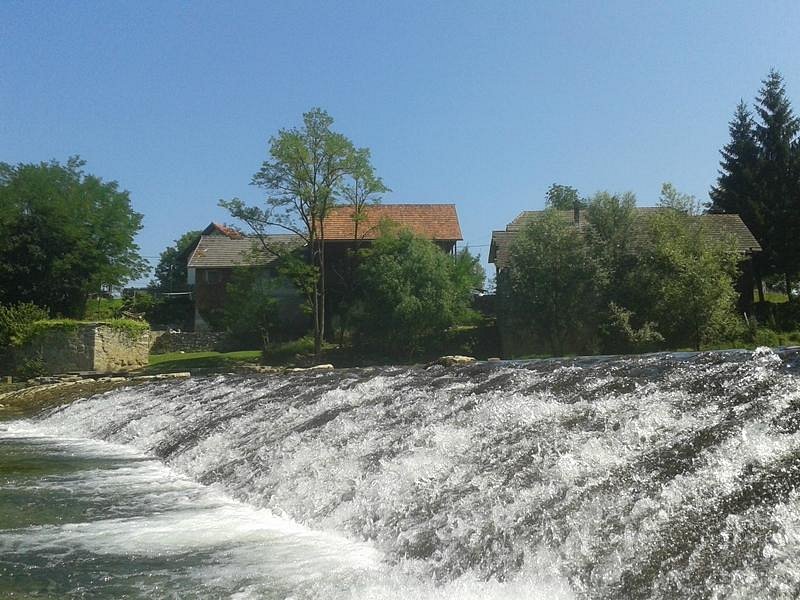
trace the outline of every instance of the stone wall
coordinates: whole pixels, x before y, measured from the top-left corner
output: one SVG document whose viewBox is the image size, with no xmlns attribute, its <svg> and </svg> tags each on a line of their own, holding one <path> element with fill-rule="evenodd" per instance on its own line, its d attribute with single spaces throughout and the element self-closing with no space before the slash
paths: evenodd
<svg viewBox="0 0 800 600">
<path fill-rule="evenodd" d="M 17 365 L 29 361 L 40 361 L 48 374 L 92 371 L 105 373 L 127 371 L 146 366 L 148 361 L 150 342 L 150 330 L 134 333 L 116 329 L 100 323 L 81 323 L 79 325 L 42 331 L 24 345 L 17 353 L 16 359 Z"/>
<path fill-rule="evenodd" d="M 172 352 L 190 352 L 213 351 L 224 349 L 226 334 L 222 332 L 216 332 L 203 331 L 199 332 L 167 332 L 159 333 L 152 346 L 151 351 L 154 354 L 162 354 Z"/>
</svg>

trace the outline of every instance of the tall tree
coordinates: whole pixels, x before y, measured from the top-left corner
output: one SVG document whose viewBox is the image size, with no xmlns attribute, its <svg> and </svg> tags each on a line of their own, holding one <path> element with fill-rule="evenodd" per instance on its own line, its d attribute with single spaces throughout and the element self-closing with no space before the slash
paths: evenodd
<svg viewBox="0 0 800 600">
<path fill-rule="evenodd" d="M 303 281 L 298 284 L 303 289 L 311 288 L 311 306 L 314 328 L 315 352 L 319 353 L 325 333 L 325 274 L 324 220 L 331 209 L 336 205 L 346 178 L 352 174 L 368 172 L 369 153 L 357 150 L 351 141 L 343 135 L 332 130 L 333 119 L 322 109 L 316 108 L 304 114 L 302 127 L 283 130 L 270 139 L 269 156 L 251 182 L 267 191 L 266 207 L 248 206 L 239 199 L 219 202 L 235 217 L 249 225 L 260 239 L 267 251 L 280 254 L 283 250 L 269 245 L 267 232 L 276 227 L 292 232 L 300 237 L 308 246 L 308 269 L 301 270 Z"/>
<path fill-rule="evenodd" d="M 89 294 L 106 288 L 119 286 L 145 272 L 145 264 L 133 239 L 141 227 L 142 215 L 132 210 L 128 192 L 120 190 L 116 182 L 104 182 L 101 178 L 83 173 L 84 160 L 72 156 L 64 166 L 55 161 L 37 164 L 0 164 L 0 303 L 32 302 L 49 309 L 52 314 L 81 318 Z"/>
<path fill-rule="evenodd" d="M 763 302 L 762 274 L 784 274 L 787 292 L 791 299 L 792 277 L 797 273 L 800 262 L 800 223 L 797 218 L 800 201 L 800 140 L 798 134 L 800 123 L 792 111 L 781 75 L 772 69 L 763 83 L 756 101 L 757 122 L 743 101 L 741 101 L 729 126 L 730 140 L 721 151 L 722 157 L 717 183 L 710 191 L 710 211 L 738 213 L 761 244 L 763 251 L 754 261 L 759 297 Z"/>
<path fill-rule="evenodd" d="M 729 124 L 730 140 L 720 152 L 722 156 L 717 184 L 712 187 L 710 194 L 711 201 L 709 208 L 712 212 L 735 213 L 739 215 L 758 240 L 762 241 L 765 221 L 763 211 L 756 199 L 756 181 L 759 150 L 755 135 L 755 126 L 752 115 L 743 99 L 737 107 L 733 119 Z"/>
<path fill-rule="evenodd" d="M 577 203 L 579 208 L 586 208 L 586 202 L 580 198 L 577 188 L 565 185 L 553 183 L 548 190 L 545 197 L 545 204 L 546 208 L 551 208 L 557 210 L 573 210 Z"/>
<path fill-rule="evenodd" d="M 632 270 L 633 278 L 643 289 L 642 302 L 633 308 L 644 318 L 657 324 L 658 329 L 673 348 L 690 344 L 697 350 L 710 341 L 723 338 L 737 320 L 735 309 L 736 293 L 733 282 L 737 279 L 739 255 L 731 238 L 710 236 L 701 219 L 681 211 L 670 210 L 656 212 L 647 219 L 637 245 L 638 262 Z"/>
<path fill-rule="evenodd" d="M 548 351 L 556 355 L 562 355 L 566 352 L 590 352 L 594 350 L 597 327 L 602 307 L 606 274 L 600 261 L 594 254 L 582 233 L 571 223 L 565 221 L 552 210 L 546 210 L 541 218 L 532 220 L 517 236 L 512 245 L 507 280 L 498 283 L 498 291 L 509 296 L 510 317 L 517 331 L 526 333 Z"/>
<path fill-rule="evenodd" d="M 380 203 L 382 195 L 390 190 L 376 174 L 370 160 L 370 151 L 366 148 L 360 148 L 353 154 L 353 163 L 349 175 L 343 182 L 340 189 L 341 196 L 353 210 L 352 217 L 354 225 L 354 240 L 360 240 L 359 227 L 366 219 L 366 209 L 368 205 Z"/>
<path fill-rule="evenodd" d="M 196 243 L 202 233 L 196 230 L 192 230 L 183 234 L 173 245 L 166 248 L 160 255 L 159 262 L 154 270 L 154 279 L 150 284 L 150 288 L 162 292 L 176 292 L 188 290 L 187 277 L 187 265 L 185 252 Z"/>
<path fill-rule="evenodd" d="M 662 185 L 658 206 L 661 208 L 666 208 L 675 210 L 689 216 L 696 216 L 702 213 L 702 206 L 695 196 L 680 192 L 671 182 L 665 182 Z"/>
<path fill-rule="evenodd" d="M 355 322 L 357 338 L 360 343 L 370 345 L 399 356 L 409 356 L 437 345 L 448 328 L 455 324 L 469 312 L 471 293 L 483 284 L 484 274 L 477 258 L 471 256 L 466 248 L 454 259 L 443 252 L 431 241 L 417 236 L 409 231 L 387 226 L 371 247 L 361 251 L 363 258 L 358 268 L 358 295 L 354 309 L 358 316 Z"/>
<path fill-rule="evenodd" d="M 604 288 L 605 298 L 603 304 L 605 308 L 610 308 L 612 303 L 629 309 L 636 304 L 636 299 L 640 292 L 639 286 L 630 281 L 629 275 L 636 261 L 636 254 L 633 249 L 636 196 L 631 192 L 613 194 L 606 192 L 599 192 L 590 197 L 587 214 L 586 240 L 593 256 L 599 260 L 608 277 L 609 285 Z"/>
<path fill-rule="evenodd" d="M 787 294 L 791 300 L 792 279 L 797 272 L 800 258 L 800 225 L 797 220 L 800 209 L 800 187 L 798 179 L 798 142 L 797 135 L 800 128 L 800 121 L 794 115 L 780 74 L 772 69 L 764 81 L 757 100 L 756 109 L 760 119 L 755 128 L 755 135 L 759 145 L 758 180 L 760 201 L 767 216 L 765 236 L 767 257 L 774 272 L 784 274 Z"/>
</svg>

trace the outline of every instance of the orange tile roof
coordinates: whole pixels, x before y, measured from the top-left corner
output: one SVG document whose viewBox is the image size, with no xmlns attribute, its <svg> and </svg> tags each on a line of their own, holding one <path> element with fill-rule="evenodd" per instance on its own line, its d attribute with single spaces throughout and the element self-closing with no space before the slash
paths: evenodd
<svg viewBox="0 0 800 600">
<path fill-rule="evenodd" d="M 223 235 L 231 239 L 243 239 L 244 236 L 238 231 L 230 227 L 213 222 L 202 231 L 202 235 Z"/>
<path fill-rule="evenodd" d="M 366 240 L 376 239 L 380 232 L 380 223 L 386 219 L 410 230 L 418 235 L 433 240 L 450 241 L 463 240 L 454 204 L 377 204 L 365 207 L 366 219 L 358 224 L 358 238 Z M 345 241 L 355 239 L 355 226 L 352 206 L 342 206 L 330 210 L 324 222 L 324 240 L 329 241 Z"/>
</svg>

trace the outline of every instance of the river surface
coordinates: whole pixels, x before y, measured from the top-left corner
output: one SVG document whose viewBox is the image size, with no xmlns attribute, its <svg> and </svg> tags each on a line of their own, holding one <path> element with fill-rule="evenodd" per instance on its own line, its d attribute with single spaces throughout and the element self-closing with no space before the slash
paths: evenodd
<svg viewBox="0 0 800 600">
<path fill-rule="evenodd" d="M 795 351 L 759 351 L 479 364 L 453 368 L 379 368 L 265 377 L 216 376 L 116 390 L 27 418 L 0 423 L 0 598 L 489 598 L 796 598 L 800 593 L 800 361 Z"/>
</svg>

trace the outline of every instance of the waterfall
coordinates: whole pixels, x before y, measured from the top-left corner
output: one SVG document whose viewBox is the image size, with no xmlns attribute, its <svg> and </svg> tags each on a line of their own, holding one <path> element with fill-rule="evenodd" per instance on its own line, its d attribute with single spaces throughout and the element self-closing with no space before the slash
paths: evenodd
<svg viewBox="0 0 800 600">
<path fill-rule="evenodd" d="M 377 554 L 382 576 L 364 575 L 351 597 L 430 597 L 723 598 L 796 598 L 800 590 L 800 391 L 798 352 L 763 350 L 474 364 L 460 367 L 385 367 L 255 377 L 228 375 L 161 383 L 110 392 L 58 408 L 25 424 L 45 436 L 99 440 L 152 459 L 178 477 L 220 495 L 243 510 L 284 519 L 319 535 L 340 536 L 342 544 L 361 544 Z"/>
</svg>

